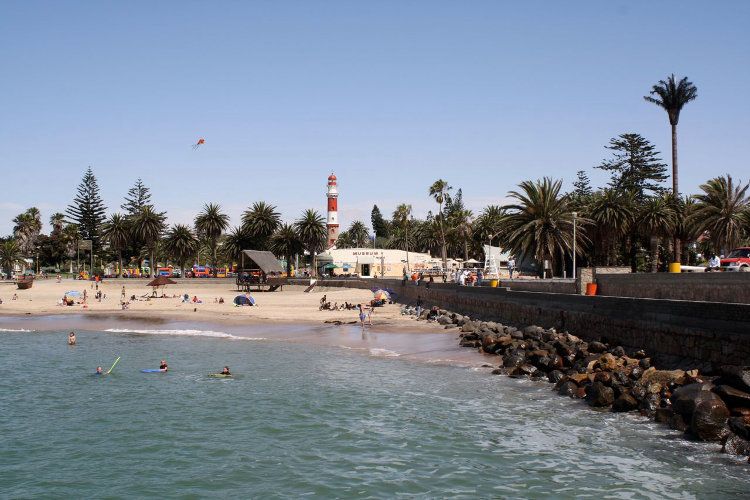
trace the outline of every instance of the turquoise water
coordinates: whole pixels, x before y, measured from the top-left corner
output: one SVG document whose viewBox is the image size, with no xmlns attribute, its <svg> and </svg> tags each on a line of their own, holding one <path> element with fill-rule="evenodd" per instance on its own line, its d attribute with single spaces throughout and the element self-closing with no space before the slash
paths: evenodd
<svg viewBox="0 0 750 500">
<path fill-rule="evenodd" d="M 78 346 L 66 346 L 67 329 L 0 332 L 0 498 L 141 498 L 145 497 L 308 498 L 725 498 L 748 496 L 750 485 L 749 467 L 738 459 L 716 453 L 717 445 L 691 443 L 671 436 L 669 430 L 635 416 L 593 412 L 578 402 L 552 394 L 549 385 L 488 375 L 488 371 L 405 360 L 397 356 L 375 357 L 333 346 L 261 340 L 243 340 L 215 331 L 77 331 Z M 171 368 L 168 374 L 140 374 L 140 368 L 155 368 L 163 357 Z M 107 369 L 118 355 L 123 358 L 110 376 L 92 376 L 97 364 Z M 206 376 L 228 364 L 236 378 L 214 379 Z M 263 326 L 248 333 L 251 337 L 264 338 Z"/>
</svg>

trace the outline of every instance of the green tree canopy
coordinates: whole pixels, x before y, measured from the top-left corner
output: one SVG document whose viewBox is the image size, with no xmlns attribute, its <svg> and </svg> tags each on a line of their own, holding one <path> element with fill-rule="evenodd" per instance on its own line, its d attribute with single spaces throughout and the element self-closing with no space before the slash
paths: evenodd
<svg viewBox="0 0 750 500">
<path fill-rule="evenodd" d="M 628 133 L 611 139 L 609 144 L 606 148 L 613 152 L 612 158 L 603 161 L 601 165 L 596 168 L 610 172 L 612 176 L 608 186 L 619 193 L 630 193 L 640 202 L 648 196 L 659 194 L 664 190 L 663 182 L 667 178 L 666 171 L 666 166 L 659 157 L 659 153 L 650 142 L 638 134 Z"/>
<path fill-rule="evenodd" d="M 91 168 L 89 166 L 77 189 L 77 193 L 73 201 L 66 209 L 66 214 L 68 222 L 76 224 L 80 233 L 81 239 L 87 239 L 92 240 L 95 252 L 101 248 L 100 232 L 105 219 L 106 207 L 99 193 L 99 186 Z"/>
</svg>

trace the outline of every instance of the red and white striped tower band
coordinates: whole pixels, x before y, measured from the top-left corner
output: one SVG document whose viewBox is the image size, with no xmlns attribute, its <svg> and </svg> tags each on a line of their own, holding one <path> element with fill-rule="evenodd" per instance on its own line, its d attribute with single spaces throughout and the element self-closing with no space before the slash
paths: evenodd
<svg viewBox="0 0 750 500">
<path fill-rule="evenodd" d="M 337 199 L 338 195 L 337 184 L 337 177 L 332 173 L 328 178 L 328 184 L 327 197 L 328 201 L 327 218 L 328 248 L 334 247 L 339 235 L 339 226 L 337 212 Z"/>
</svg>

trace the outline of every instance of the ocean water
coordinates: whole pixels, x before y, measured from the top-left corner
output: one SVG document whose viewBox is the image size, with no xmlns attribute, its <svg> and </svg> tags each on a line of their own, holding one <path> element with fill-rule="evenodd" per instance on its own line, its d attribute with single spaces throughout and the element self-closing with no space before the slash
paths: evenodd
<svg viewBox="0 0 750 500">
<path fill-rule="evenodd" d="M 0 498 L 21 498 L 325 498 L 747 498 L 750 493 L 750 467 L 740 459 L 717 453 L 718 445 L 687 442 L 665 428 L 636 416 L 592 411 L 579 402 L 556 396 L 546 384 L 489 375 L 487 370 L 410 360 L 388 350 L 359 351 L 332 345 L 265 340 L 264 327 L 247 328 L 244 339 L 220 329 L 145 327 L 111 323 L 108 328 L 77 330 L 78 346 L 66 345 L 67 329 L 29 326 L 22 331 L 15 327 L 0 330 Z M 139 369 L 156 368 L 163 357 L 171 367 L 168 374 L 144 374 Z M 122 357 L 110 376 L 93 376 L 97 364 L 107 369 L 118 355 Z M 207 375 L 228 365 L 236 377 L 215 380 Z"/>
</svg>

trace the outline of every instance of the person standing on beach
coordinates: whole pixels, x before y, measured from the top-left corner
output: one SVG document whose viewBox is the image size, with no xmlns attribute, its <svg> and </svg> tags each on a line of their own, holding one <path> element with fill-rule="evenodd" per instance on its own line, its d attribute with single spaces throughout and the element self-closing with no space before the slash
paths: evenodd
<svg viewBox="0 0 750 500">
<path fill-rule="evenodd" d="M 364 330 L 365 326 L 365 321 L 366 315 L 363 303 L 358 305 L 359 313 L 359 317 L 362 329 Z"/>
<path fill-rule="evenodd" d="M 125 303 L 126 297 L 126 291 L 125 286 L 123 286 L 121 292 L 121 303 Z"/>
</svg>

